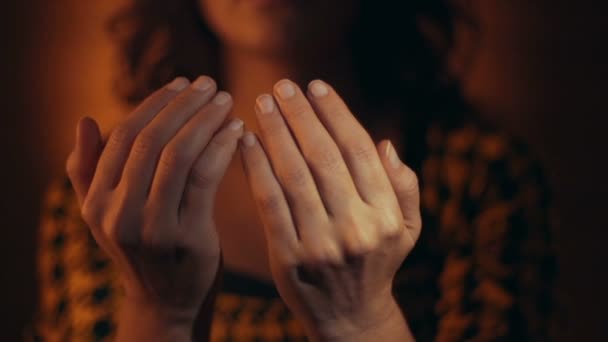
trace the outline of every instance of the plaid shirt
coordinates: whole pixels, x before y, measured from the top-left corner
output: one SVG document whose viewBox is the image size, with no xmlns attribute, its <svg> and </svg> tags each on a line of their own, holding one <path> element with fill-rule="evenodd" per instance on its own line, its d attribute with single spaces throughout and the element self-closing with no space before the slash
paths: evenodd
<svg viewBox="0 0 608 342">
<path fill-rule="evenodd" d="M 554 314 L 553 285 L 556 269 L 550 242 L 550 206 L 548 193 L 540 170 L 523 146 L 512 141 L 499 132 L 485 128 L 472 120 L 453 127 L 431 123 L 423 135 L 427 141 L 418 141 L 420 160 L 418 171 L 420 180 L 423 229 L 418 244 L 403 264 L 394 281 L 394 293 L 416 338 L 421 341 L 551 341 L 556 333 Z M 40 292 L 39 312 L 31 335 L 46 341 L 111 341 L 115 335 L 117 321 L 115 315 L 122 296 L 115 267 L 96 243 L 81 218 L 77 202 L 70 184 L 65 181 L 50 188 L 40 226 L 38 259 Z M 216 302 L 212 327 L 212 341 L 297 341 L 306 339 L 300 326 L 272 287 L 240 275 L 227 274 Z"/>
</svg>

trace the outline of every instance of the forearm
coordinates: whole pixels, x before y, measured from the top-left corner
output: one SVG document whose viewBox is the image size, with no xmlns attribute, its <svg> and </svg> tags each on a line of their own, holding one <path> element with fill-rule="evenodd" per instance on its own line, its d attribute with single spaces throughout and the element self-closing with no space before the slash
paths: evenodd
<svg viewBox="0 0 608 342">
<path fill-rule="evenodd" d="M 193 323 L 186 319 L 181 319 L 173 317 L 169 317 L 161 311 L 148 307 L 127 302 L 122 306 L 119 316 L 117 336 L 117 342 L 138 341 L 163 342 L 192 342 L 192 337 Z"/>
<path fill-rule="evenodd" d="M 201 308 L 194 323 L 193 332 L 193 342 L 208 342 L 210 339 L 210 335 L 211 327 L 213 319 L 215 301 L 217 297 L 218 283 L 216 279 L 216 286 L 215 284 L 211 295 L 206 299 Z"/>
<path fill-rule="evenodd" d="M 389 313 L 387 316 L 375 321 L 370 321 L 371 323 L 367 326 L 355 328 L 338 332 L 330 331 L 321 332 L 314 329 L 309 329 L 309 337 L 311 341 L 326 342 L 366 342 L 370 341 L 395 342 L 409 342 L 415 340 L 401 311 L 396 301 L 392 301 L 387 309 Z"/>
<path fill-rule="evenodd" d="M 371 341 L 394 342 L 413 342 L 415 340 L 403 315 L 397 303 L 395 302 L 392 310 L 392 314 L 385 320 L 382 321 L 380 325 L 373 326 L 357 335 L 347 339 L 341 339 L 338 341 L 366 342 Z"/>
</svg>

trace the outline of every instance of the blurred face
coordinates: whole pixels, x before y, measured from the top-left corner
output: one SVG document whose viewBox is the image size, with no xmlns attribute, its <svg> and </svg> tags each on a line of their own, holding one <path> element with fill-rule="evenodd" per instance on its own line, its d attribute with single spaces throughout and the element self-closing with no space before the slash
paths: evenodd
<svg viewBox="0 0 608 342">
<path fill-rule="evenodd" d="M 275 55 L 303 52 L 309 49 L 324 49 L 344 45 L 353 24 L 357 10 L 357 1 L 346 0 L 198 0 L 201 12 L 210 29 L 217 35 L 224 46 L 259 53 Z"/>
<path fill-rule="evenodd" d="M 530 127 L 530 118 L 535 117 L 551 108 L 558 111 L 560 102 L 555 99 L 563 99 L 564 89 L 571 83 L 565 80 L 558 82 L 558 78 L 565 78 L 564 74 L 580 59 L 572 42 L 585 42 L 585 30 L 574 30 L 563 24 L 577 18 L 573 13 L 581 12 L 583 6 L 570 6 L 547 0 L 528 1 L 524 0 L 496 1 L 474 0 L 455 0 L 454 2 L 477 21 L 480 28 L 479 33 L 465 23 L 457 21 L 455 27 L 455 40 L 449 67 L 461 82 L 465 96 L 482 112 L 498 117 L 509 127 Z"/>
</svg>

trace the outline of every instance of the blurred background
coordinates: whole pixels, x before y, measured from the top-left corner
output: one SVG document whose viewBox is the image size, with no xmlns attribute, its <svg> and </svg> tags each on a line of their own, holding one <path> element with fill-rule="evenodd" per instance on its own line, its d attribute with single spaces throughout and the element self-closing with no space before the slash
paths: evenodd
<svg viewBox="0 0 608 342">
<path fill-rule="evenodd" d="M 481 88 L 470 90 L 487 94 L 512 94 L 511 100 L 500 105 L 505 111 L 484 114 L 508 129 L 513 134 L 524 139 L 542 159 L 554 192 L 560 221 L 553 232 L 559 267 L 559 298 L 569 326 L 564 341 L 608 341 L 608 331 L 605 327 L 605 314 L 608 303 L 607 287 L 608 231 L 605 215 L 608 191 L 606 152 L 606 105 L 608 57 L 606 15 L 600 1 L 492 0 L 483 4 L 488 46 L 480 47 L 486 52 L 474 74 Z M 4 2 L 0 20 L 2 40 L 0 100 L 3 123 L 1 145 L 6 156 L 0 169 L 4 192 L 1 201 L 0 215 L 2 222 L 1 290 L 2 296 L 0 341 L 20 340 L 23 327 L 32 319 L 37 297 L 35 270 L 36 231 L 42 193 L 49 181 L 63 176 L 65 160 L 74 138 L 74 128 L 79 116 L 88 115 L 100 120 L 103 129 L 111 128 L 125 112 L 112 90 L 116 52 L 104 30 L 104 22 L 124 1 L 29 0 Z M 500 69 L 484 67 L 483 58 L 495 58 L 497 54 L 504 61 Z M 484 79 L 493 79 L 499 88 L 483 88 Z"/>
</svg>

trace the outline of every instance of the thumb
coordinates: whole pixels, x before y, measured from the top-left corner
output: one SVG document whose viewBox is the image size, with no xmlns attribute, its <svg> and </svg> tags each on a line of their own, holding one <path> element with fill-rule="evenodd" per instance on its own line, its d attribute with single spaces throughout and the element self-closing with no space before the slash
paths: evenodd
<svg viewBox="0 0 608 342">
<path fill-rule="evenodd" d="M 102 148 L 102 139 L 98 124 L 95 120 L 88 117 L 82 117 L 77 124 L 75 145 L 66 162 L 66 170 L 74 188 L 81 205 L 87 194 L 94 175 L 97 164 Z"/>
<path fill-rule="evenodd" d="M 401 161 L 392 143 L 388 140 L 383 140 L 376 146 L 386 173 L 391 183 L 399 203 L 408 231 L 414 242 L 418 239 L 421 229 L 420 195 L 418 179 L 414 171 L 412 170 Z"/>
</svg>

